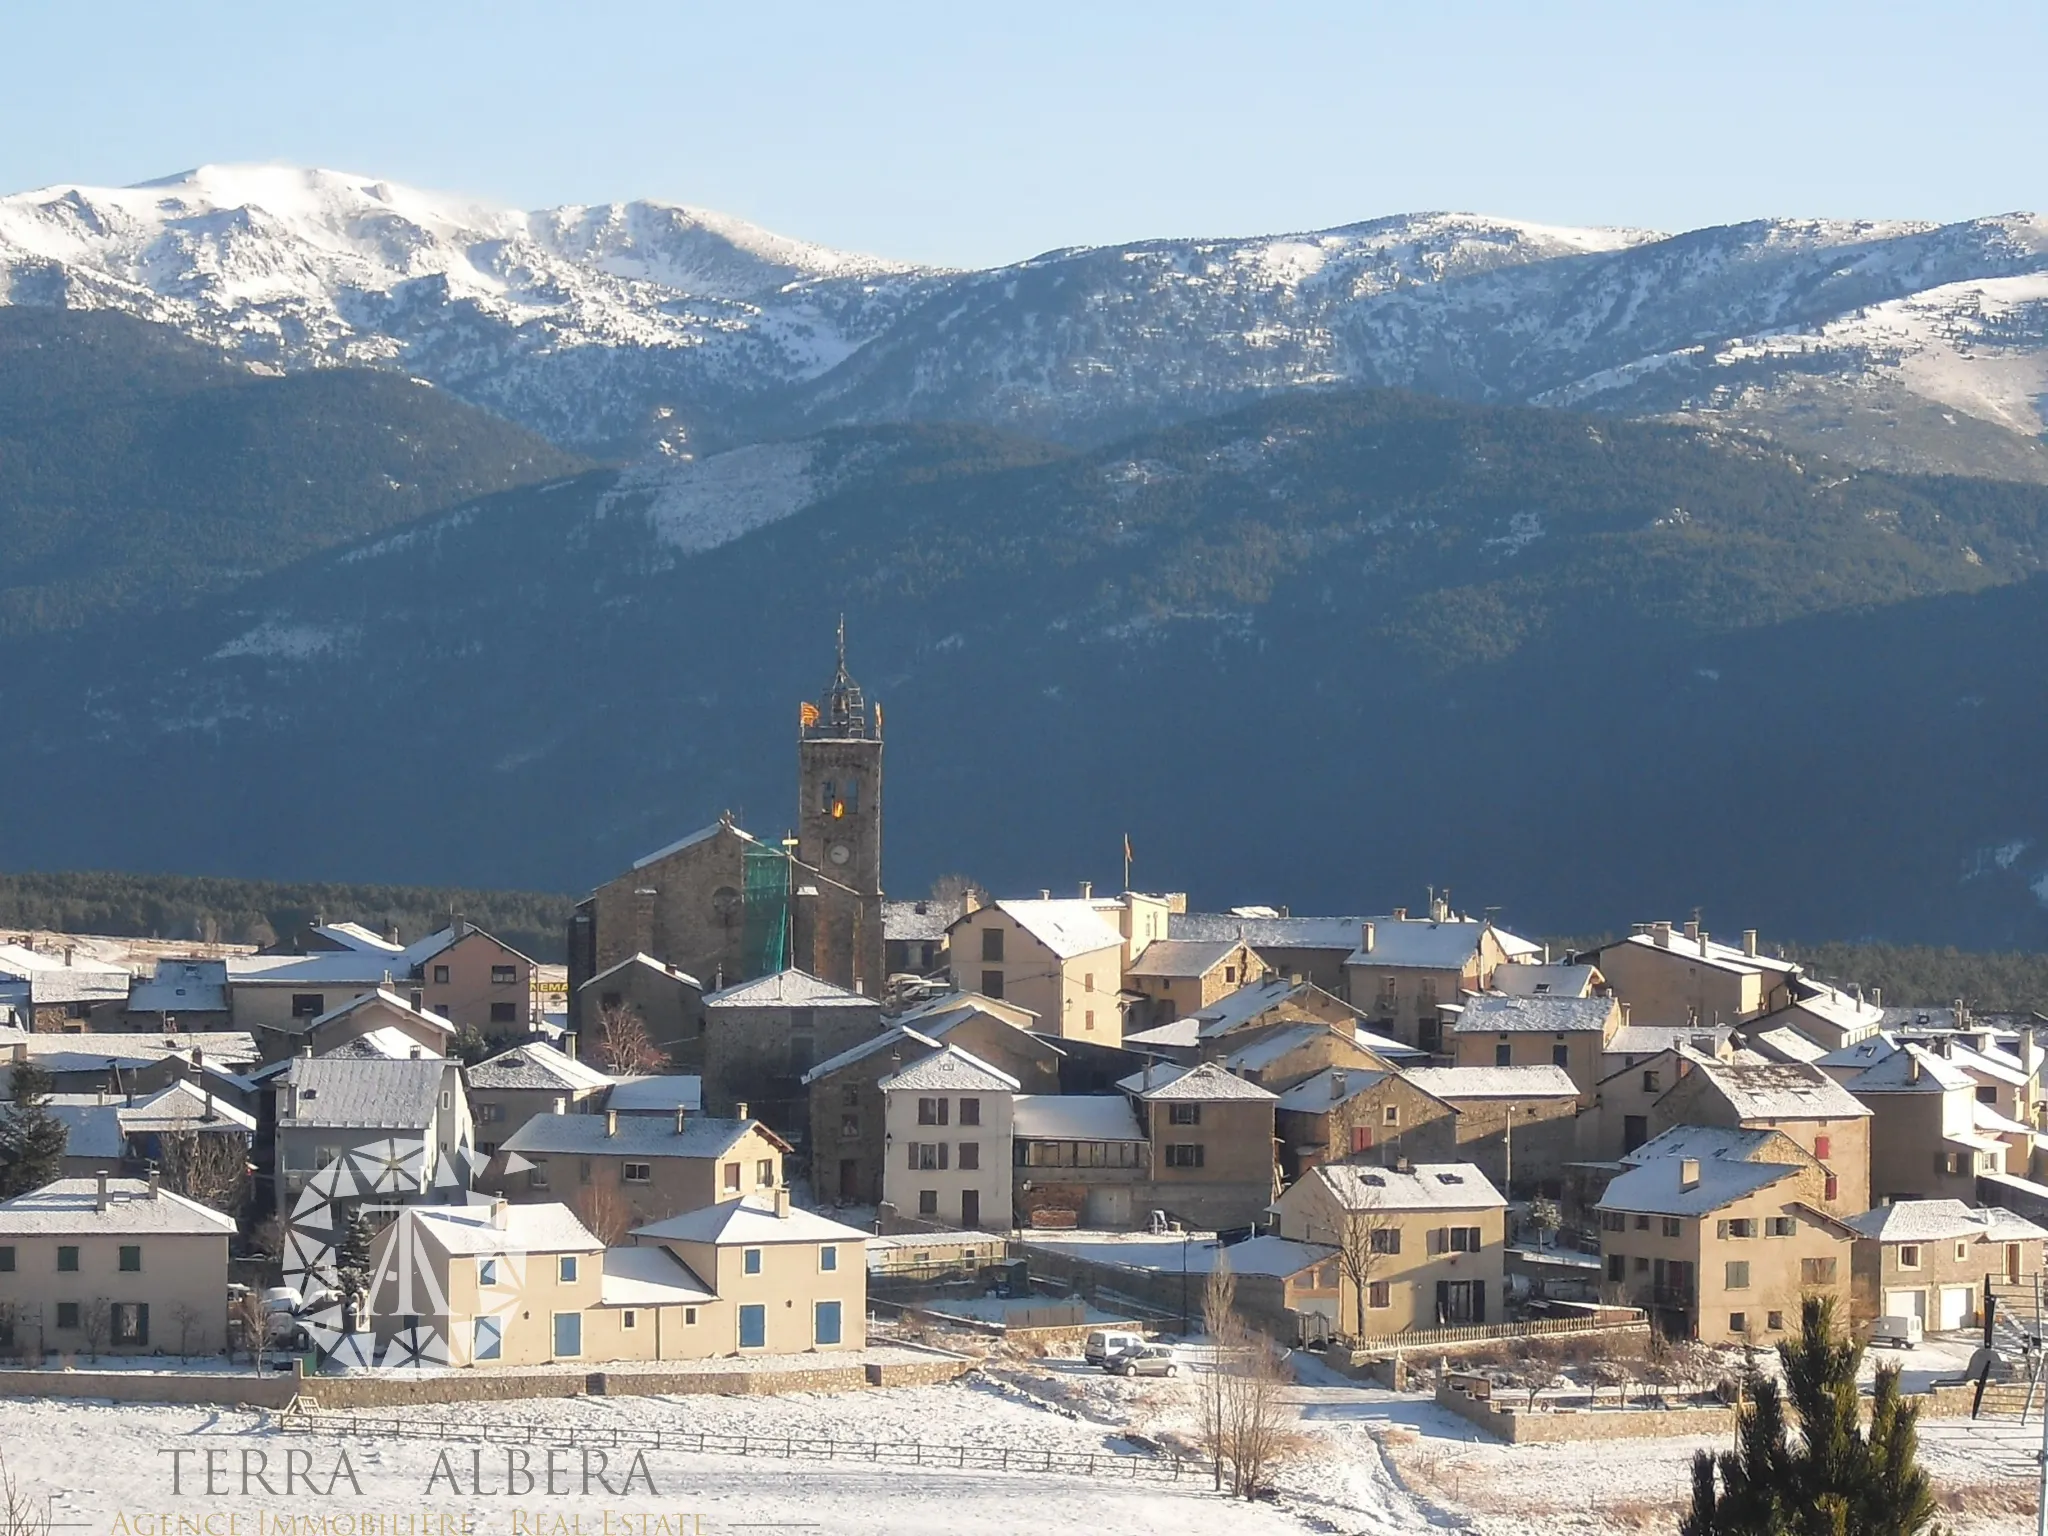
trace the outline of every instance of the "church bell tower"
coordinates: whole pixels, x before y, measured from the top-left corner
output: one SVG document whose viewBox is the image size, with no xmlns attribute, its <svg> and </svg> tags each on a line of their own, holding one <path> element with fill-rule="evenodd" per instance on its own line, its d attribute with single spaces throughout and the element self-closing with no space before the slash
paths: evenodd
<svg viewBox="0 0 2048 1536">
<path fill-rule="evenodd" d="M 800 705 L 799 796 L 796 857 L 803 867 L 792 875 L 797 899 L 796 949 L 792 963 L 838 985 L 879 997 L 886 981 L 881 909 L 882 713 L 879 705 L 870 706 L 847 670 L 844 619 L 839 624 L 836 671 L 820 702 Z M 804 895 L 806 885 L 816 887 L 815 896 Z"/>
</svg>

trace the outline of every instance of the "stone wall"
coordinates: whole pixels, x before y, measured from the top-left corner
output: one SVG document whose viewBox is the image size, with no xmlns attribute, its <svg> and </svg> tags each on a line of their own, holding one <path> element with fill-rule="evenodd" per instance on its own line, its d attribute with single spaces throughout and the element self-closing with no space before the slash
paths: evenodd
<svg viewBox="0 0 2048 1536">
<path fill-rule="evenodd" d="M 0 1397 L 23 1398 L 101 1399 L 119 1403 L 166 1403 L 282 1409 L 301 1391 L 301 1380 L 295 1373 L 271 1372 L 263 1374 L 69 1370 L 0 1370 Z"/>
</svg>

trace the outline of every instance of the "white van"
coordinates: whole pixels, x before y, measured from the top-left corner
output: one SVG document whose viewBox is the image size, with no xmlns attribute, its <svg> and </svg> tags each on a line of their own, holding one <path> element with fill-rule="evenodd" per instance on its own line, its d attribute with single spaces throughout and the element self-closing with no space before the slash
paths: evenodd
<svg viewBox="0 0 2048 1536">
<path fill-rule="evenodd" d="M 1084 1343 L 1084 1358 L 1089 1364 L 1099 1366 L 1116 1355 L 1142 1348 L 1146 1342 L 1141 1334 L 1132 1331 L 1112 1330 L 1093 1330 L 1087 1334 Z"/>
<path fill-rule="evenodd" d="M 1881 1316 L 1873 1326 L 1869 1341 L 1871 1346 L 1888 1345 L 1901 1349 L 1910 1348 L 1921 1343 L 1924 1336 L 1924 1325 L 1920 1316 L 1907 1314 Z"/>
</svg>

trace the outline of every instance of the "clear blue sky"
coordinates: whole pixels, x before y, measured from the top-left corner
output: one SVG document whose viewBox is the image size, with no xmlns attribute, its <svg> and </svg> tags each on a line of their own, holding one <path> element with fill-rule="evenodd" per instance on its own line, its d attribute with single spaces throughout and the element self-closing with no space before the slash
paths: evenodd
<svg viewBox="0 0 2048 1536">
<path fill-rule="evenodd" d="M 2048 3 L 1605 4 L 1143 3 L 687 3 L 471 4 L 450 0 L 187 4 L 10 0 L 0 10 L 0 188 L 138 181 L 208 161 L 263 160 L 327 165 L 530 207 L 646 196 L 719 208 L 792 235 L 924 261 L 986 265 L 1066 244 L 1312 228 L 1417 208 L 1466 209 L 1562 223 L 1620 223 L 1674 229 L 1780 213 L 1948 219 L 2048 205 Z"/>
</svg>

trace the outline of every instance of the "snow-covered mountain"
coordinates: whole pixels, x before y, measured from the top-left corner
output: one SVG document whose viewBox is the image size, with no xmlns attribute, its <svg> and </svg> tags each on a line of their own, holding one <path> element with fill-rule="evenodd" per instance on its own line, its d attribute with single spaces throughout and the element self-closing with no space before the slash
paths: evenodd
<svg viewBox="0 0 2048 1536">
<path fill-rule="evenodd" d="M 2016 214 L 1946 226 L 1782 219 L 1680 233 L 1561 228 L 1457 214 L 1412 214 L 1303 234 L 1062 250 L 985 272 L 948 272 L 829 250 L 696 209 L 645 202 L 518 212 L 331 171 L 210 166 L 133 189 L 54 187 L 0 198 L 0 301 L 114 307 L 182 328 L 259 365 L 292 368 L 349 362 L 401 368 L 576 447 L 628 448 L 664 438 L 713 446 L 844 423 L 953 418 L 1085 443 L 1222 409 L 1266 391 L 1358 381 L 1467 398 L 1726 417 L 1866 461 L 1951 467 L 1995 460 L 2000 471 L 2048 477 L 2048 218 Z"/>
</svg>

